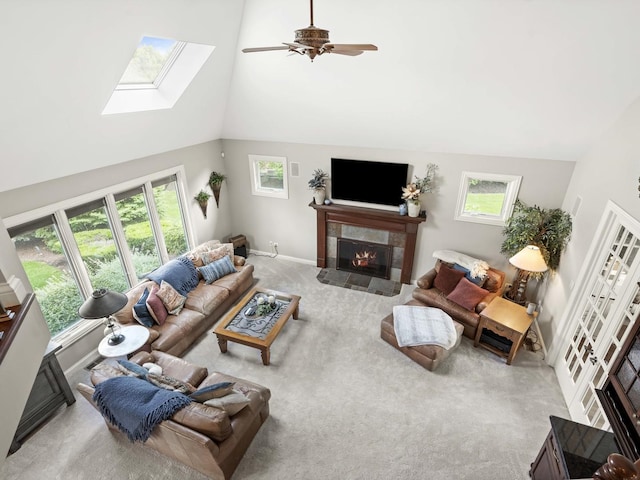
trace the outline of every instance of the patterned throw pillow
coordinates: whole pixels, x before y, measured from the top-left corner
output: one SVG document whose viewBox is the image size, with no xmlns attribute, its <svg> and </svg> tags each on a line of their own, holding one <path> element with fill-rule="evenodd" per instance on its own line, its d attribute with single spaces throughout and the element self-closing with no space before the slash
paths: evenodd
<svg viewBox="0 0 640 480">
<path fill-rule="evenodd" d="M 200 388 L 194 392 L 189 395 L 193 400 L 200 402 L 204 402 L 211 399 L 215 398 L 219 398 L 229 394 L 232 390 L 235 383 L 233 382 L 220 382 L 215 384 Z"/>
<path fill-rule="evenodd" d="M 483 276 L 477 276 L 475 277 L 471 276 L 471 271 L 468 269 L 456 263 L 456 264 L 453 265 L 453 269 L 465 272 L 465 278 L 472 282 L 480 287 L 482 287 L 486 279 L 486 274 Z"/>
<path fill-rule="evenodd" d="M 163 389 L 175 391 L 188 395 L 197 390 L 191 384 L 184 382 L 172 377 L 165 375 L 159 375 L 148 372 L 147 376 L 147 380 L 151 383 Z"/>
<path fill-rule="evenodd" d="M 204 266 L 215 261 L 220 259 L 229 254 L 226 246 L 223 245 L 219 247 L 209 251 L 205 251 L 200 254 L 200 258 L 203 265 Z"/>
<path fill-rule="evenodd" d="M 163 280 L 158 291 L 156 292 L 157 297 L 161 299 L 169 314 L 178 315 L 182 309 L 186 300 L 185 296 L 181 295 L 167 282 Z"/>
<path fill-rule="evenodd" d="M 210 284 L 226 275 L 237 272 L 233 264 L 228 255 L 226 255 L 218 260 L 198 268 L 198 272 L 202 274 L 206 284 Z"/>
<path fill-rule="evenodd" d="M 136 320 L 142 325 L 148 328 L 153 326 L 154 322 L 153 318 L 150 313 L 147 307 L 146 302 L 150 291 L 146 288 L 138 301 L 133 307 L 133 315 Z"/>
<path fill-rule="evenodd" d="M 150 314 L 154 320 L 158 325 L 163 325 L 168 315 L 168 312 L 163 302 L 157 295 L 159 288 L 157 285 L 154 285 L 149 293 L 146 303 L 147 308 Z"/>
<path fill-rule="evenodd" d="M 210 406 L 222 409 L 230 416 L 235 415 L 250 403 L 250 399 L 240 392 L 233 390 L 230 394 L 220 398 L 216 398 L 205 401 L 204 404 Z"/>
</svg>

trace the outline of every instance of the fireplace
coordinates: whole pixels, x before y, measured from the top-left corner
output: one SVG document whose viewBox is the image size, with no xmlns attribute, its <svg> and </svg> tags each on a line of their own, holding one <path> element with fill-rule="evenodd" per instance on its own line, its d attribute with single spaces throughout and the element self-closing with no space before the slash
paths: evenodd
<svg viewBox="0 0 640 480">
<path fill-rule="evenodd" d="M 336 268 L 339 270 L 344 270 L 355 273 L 389 279 L 391 271 L 392 259 L 392 247 L 388 245 L 341 238 L 337 238 L 337 257 Z"/>
<path fill-rule="evenodd" d="M 353 241 L 361 241 L 391 246 L 389 277 L 384 278 L 407 284 L 411 283 L 411 278 L 419 225 L 426 221 L 426 216 L 418 217 L 403 216 L 396 212 L 375 209 L 334 204 L 324 205 L 318 205 L 312 202 L 308 205 L 315 209 L 317 214 L 317 266 L 322 268 L 339 269 L 337 250 L 337 240 L 344 238 Z"/>
</svg>

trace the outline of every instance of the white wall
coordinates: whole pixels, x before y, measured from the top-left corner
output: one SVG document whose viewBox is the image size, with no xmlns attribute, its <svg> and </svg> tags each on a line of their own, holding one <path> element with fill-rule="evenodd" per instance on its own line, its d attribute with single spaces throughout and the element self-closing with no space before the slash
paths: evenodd
<svg viewBox="0 0 640 480">
<path fill-rule="evenodd" d="M 233 213 L 231 223 L 233 232 L 246 234 L 253 249 L 269 251 L 269 240 L 278 241 L 280 254 L 316 262 L 316 213 L 308 205 L 312 200 L 312 193 L 306 186 L 313 170 L 320 167 L 329 173 L 331 157 L 410 163 L 410 174 L 422 175 L 428 162 L 438 163 L 437 192 L 425 195 L 422 204 L 428 213 L 428 220 L 419 228 L 417 252 L 412 278 L 416 278 L 433 266 L 432 252 L 437 249 L 450 249 L 457 250 L 485 259 L 510 275 L 514 272 L 500 251 L 502 240 L 502 227 L 455 221 L 454 214 L 462 171 L 523 175 L 519 198 L 526 203 L 550 208 L 561 207 L 574 167 L 574 162 L 468 155 L 441 154 L 410 151 L 270 142 L 226 140 L 222 142 L 224 152 Z M 300 177 L 289 177 L 289 199 L 285 200 L 251 195 L 248 154 L 258 154 L 284 156 L 291 162 L 300 163 Z M 384 179 L 380 179 L 380 183 L 370 188 L 385 188 Z"/>
<path fill-rule="evenodd" d="M 230 211 L 231 203 L 228 196 L 229 190 L 223 185 L 221 195 L 220 208 L 216 208 L 213 196 L 208 206 L 208 218 L 204 219 L 199 206 L 193 197 L 199 190 L 207 185 L 209 173 L 214 170 L 224 173 L 225 169 L 221 156 L 220 141 L 213 141 L 144 158 L 118 165 L 99 169 L 17 189 L 0 193 L 0 218 L 4 218 L 87 193 L 134 178 L 140 177 L 175 166 L 184 165 L 188 187 L 187 197 L 189 201 L 188 214 L 190 218 L 196 243 L 215 238 L 224 238 L 230 234 Z M 63 369 L 67 369 L 96 348 L 102 332 L 98 329 L 74 345 L 64 345 L 58 356 Z M 0 267 L 5 260 L 12 268 L 0 268 L 8 277 L 11 272 L 19 270 L 26 286 L 28 281 L 10 240 L 7 247 L 0 250 Z M 0 233 L 6 236 L 6 229 L 2 225 Z M 36 356 L 42 353 L 34 352 Z"/>
<path fill-rule="evenodd" d="M 36 298 L 31 307 L 0 366 L 0 466 L 4 461 L 28 398 L 50 336 Z M 0 218 L 0 270 L 5 277 L 9 278 L 13 275 L 27 285 L 26 275 L 20 263 L 15 255 L 6 255 L 5 252 L 13 251 L 13 245 Z"/>
<path fill-rule="evenodd" d="M 638 188 L 640 172 L 640 99 L 629 107 L 621 117 L 597 143 L 595 147 L 582 159 L 577 163 L 562 207 L 568 211 L 572 209 L 577 196 L 582 197 L 582 203 L 574 221 L 572 239 L 563 257 L 558 274 L 549 283 L 545 298 L 546 306 L 538 319 L 549 348 L 549 339 L 556 340 L 551 347 L 555 348 L 563 339 L 556 335 L 564 324 L 563 315 L 572 282 L 576 280 L 607 202 L 611 200 L 636 219 L 640 220 L 640 201 Z"/>
</svg>

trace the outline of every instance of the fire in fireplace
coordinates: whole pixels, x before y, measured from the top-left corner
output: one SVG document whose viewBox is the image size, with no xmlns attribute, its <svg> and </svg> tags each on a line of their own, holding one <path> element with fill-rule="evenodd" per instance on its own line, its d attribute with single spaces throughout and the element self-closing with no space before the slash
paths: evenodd
<svg viewBox="0 0 640 480">
<path fill-rule="evenodd" d="M 365 275 L 389 279 L 391 271 L 391 259 L 392 247 L 388 245 L 353 240 L 342 238 L 337 238 L 337 259 L 336 266 L 338 270 L 344 270 Z"/>
</svg>

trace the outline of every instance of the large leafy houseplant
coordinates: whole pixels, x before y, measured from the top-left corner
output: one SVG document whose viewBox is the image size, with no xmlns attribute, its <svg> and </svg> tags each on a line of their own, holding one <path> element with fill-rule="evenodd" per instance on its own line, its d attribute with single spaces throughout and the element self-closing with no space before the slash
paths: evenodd
<svg viewBox="0 0 640 480">
<path fill-rule="evenodd" d="M 556 270 L 559 266 L 561 255 L 569 241 L 572 229 L 571 215 L 558 208 L 552 209 L 545 209 L 535 205 L 530 207 L 517 199 L 513 213 L 507 222 L 503 231 L 505 237 L 501 247 L 501 253 L 512 256 L 528 245 L 538 246 L 548 267 L 552 270 Z"/>
</svg>

